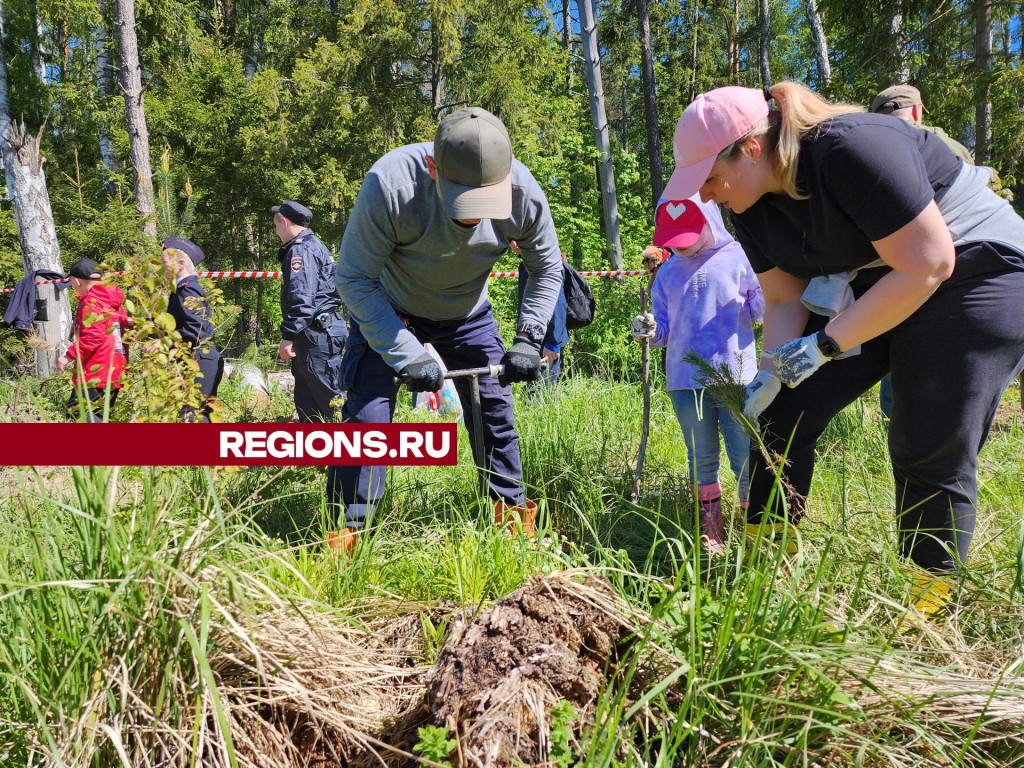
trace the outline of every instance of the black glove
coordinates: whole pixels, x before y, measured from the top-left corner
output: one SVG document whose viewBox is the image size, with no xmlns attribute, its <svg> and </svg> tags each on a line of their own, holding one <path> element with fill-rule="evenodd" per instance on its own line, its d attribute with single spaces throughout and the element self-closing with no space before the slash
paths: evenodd
<svg viewBox="0 0 1024 768">
<path fill-rule="evenodd" d="M 399 377 L 410 392 L 437 392 L 444 386 L 444 379 L 440 364 L 433 356 L 426 352 L 399 372 Z"/>
<path fill-rule="evenodd" d="M 513 382 L 538 380 L 541 376 L 541 344 L 533 342 L 524 336 L 517 335 L 512 346 L 507 350 L 501 361 L 504 371 L 499 378 L 499 382 L 503 387 Z"/>
</svg>

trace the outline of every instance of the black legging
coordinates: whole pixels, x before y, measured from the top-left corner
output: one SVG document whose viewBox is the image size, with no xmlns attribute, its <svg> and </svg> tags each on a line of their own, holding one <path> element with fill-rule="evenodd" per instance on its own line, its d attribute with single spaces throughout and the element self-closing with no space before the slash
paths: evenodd
<svg viewBox="0 0 1024 768">
<path fill-rule="evenodd" d="M 955 272 L 919 310 L 889 333 L 865 343 L 859 356 L 829 362 L 794 390 L 786 387 L 760 417 L 764 438 L 771 451 L 782 455 L 792 435 L 784 481 L 789 490 L 790 517 L 798 521 L 811 485 L 816 441 L 835 415 L 891 371 L 895 407 L 889 427 L 889 445 L 895 483 L 902 554 L 921 566 L 934 571 L 948 571 L 956 565 L 949 552 L 965 561 L 975 526 L 978 456 L 1005 388 L 1024 366 L 1024 258 L 998 245 L 980 244 L 958 248 Z M 756 447 L 752 447 L 749 522 L 758 522 L 775 486 L 775 478 Z M 826 318 L 811 315 L 805 334 L 825 326 Z M 776 514 L 781 512 L 777 497 L 771 506 Z"/>
</svg>

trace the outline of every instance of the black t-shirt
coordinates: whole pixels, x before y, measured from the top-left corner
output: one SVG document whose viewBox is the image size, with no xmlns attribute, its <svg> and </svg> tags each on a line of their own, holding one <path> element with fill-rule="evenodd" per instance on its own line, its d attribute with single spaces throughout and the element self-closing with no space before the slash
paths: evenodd
<svg viewBox="0 0 1024 768">
<path fill-rule="evenodd" d="M 962 163 L 937 136 L 892 116 L 857 113 L 836 117 L 821 124 L 802 138 L 796 185 L 809 198 L 798 201 L 781 194 L 767 194 L 741 214 L 731 215 L 739 239 L 756 273 L 776 267 L 803 279 L 859 268 L 880 258 L 870 242 L 887 237 L 914 219 L 930 201 L 943 193 L 956 179 Z M 865 287 L 886 272 L 889 267 L 862 271 L 853 287 Z"/>
</svg>

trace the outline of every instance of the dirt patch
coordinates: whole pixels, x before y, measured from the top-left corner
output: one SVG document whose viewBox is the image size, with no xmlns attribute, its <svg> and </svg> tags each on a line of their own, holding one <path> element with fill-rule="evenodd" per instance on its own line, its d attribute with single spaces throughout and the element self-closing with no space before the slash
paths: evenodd
<svg viewBox="0 0 1024 768">
<path fill-rule="evenodd" d="M 535 576 L 521 589 L 502 600 L 467 625 L 457 623 L 434 668 L 427 675 L 423 705 L 432 724 L 443 727 L 460 743 L 452 762 L 460 766 L 496 768 L 544 763 L 549 757 L 549 714 L 553 705 L 565 700 L 574 706 L 579 716 L 573 726 L 577 737 L 580 726 L 593 712 L 594 702 L 633 632 L 627 621 L 624 605 L 606 581 L 592 577 L 581 581 L 565 574 L 552 577 Z"/>
<path fill-rule="evenodd" d="M 991 429 L 994 433 L 1005 432 L 1024 425 L 1024 408 L 1016 402 L 1004 398 L 999 404 L 993 421 Z"/>
<path fill-rule="evenodd" d="M 550 759 L 552 706 L 567 701 L 576 711 L 569 738 L 578 740 L 584 723 L 592 722 L 595 703 L 636 629 L 623 602 L 604 579 L 569 574 L 532 578 L 526 585 L 467 623 L 455 606 L 395 606 L 395 612 L 362 622 L 359 631 L 341 631 L 336 627 L 300 627 L 286 620 L 276 627 L 260 622 L 264 661 L 262 684 L 256 686 L 251 665 L 234 668 L 232 691 L 233 735 L 246 766 L 412 766 L 420 762 L 413 754 L 418 728 L 429 724 L 446 728 L 459 745 L 447 760 L 460 768 L 502 768 L 544 764 Z M 453 627 L 433 667 L 424 666 L 423 614 L 436 626 L 450 621 Z M 273 665 L 266 665 L 268 647 L 288 652 Z M 288 692 L 292 676 L 303 684 Z"/>
</svg>

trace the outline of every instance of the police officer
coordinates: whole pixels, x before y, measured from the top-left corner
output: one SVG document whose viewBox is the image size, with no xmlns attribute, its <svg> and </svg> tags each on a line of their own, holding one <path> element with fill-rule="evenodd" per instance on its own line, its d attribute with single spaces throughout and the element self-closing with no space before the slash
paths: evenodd
<svg viewBox="0 0 1024 768">
<path fill-rule="evenodd" d="M 200 370 L 195 380 L 203 395 L 202 421 L 210 423 L 211 403 L 215 397 L 224 372 L 224 362 L 219 350 L 213 343 L 214 328 L 210 320 L 211 312 L 207 297 L 196 274 L 196 266 L 205 259 L 205 254 L 197 244 L 185 238 L 169 237 L 162 242 L 162 262 L 168 274 L 176 283 L 168 301 L 168 312 L 173 316 L 182 339 L 190 345 Z M 195 409 L 187 405 L 180 413 L 184 421 L 195 421 Z"/>
<path fill-rule="evenodd" d="M 335 265 L 330 253 L 320 239 L 308 228 L 313 214 L 303 205 L 290 200 L 273 207 L 275 230 L 283 245 L 278 252 L 283 278 L 281 294 L 282 334 L 278 356 L 283 361 L 290 360 L 295 382 L 294 399 L 300 422 L 335 421 L 340 393 L 340 360 L 347 334 L 345 323 L 339 310 L 340 302 L 335 283 Z"/>
</svg>

